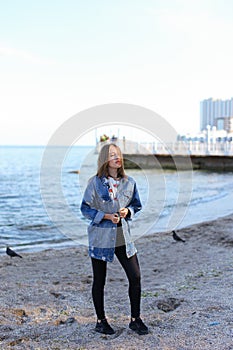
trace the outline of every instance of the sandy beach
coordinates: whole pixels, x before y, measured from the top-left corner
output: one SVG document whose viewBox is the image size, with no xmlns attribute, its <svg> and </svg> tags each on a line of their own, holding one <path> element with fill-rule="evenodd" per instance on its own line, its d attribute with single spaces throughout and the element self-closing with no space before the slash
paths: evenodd
<svg viewBox="0 0 233 350">
<path fill-rule="evenodd" d="M 106 311 L 109 322 L 116 331 L 116 334 L 109 336 L 98 334 L 94 330 L 96 319 L 91 297 L 92 270 L 86 247 L 81 247 L 58 250 L 50 250 L 34 253 L 21 253 L 24 259 L 12 258 L 6 255 L 0 257 L 1 284 L 0 289 L 0 349 L 7 349 L 111 349 L 118 350 L 123 349 L 194 350 L 228 350 L 233 349 L 233 306 L 232 289 L 233 281 L 232 236 L 233 218 L 228 216 L 215 221 L 199 224 L 177 231 L 180 236 L 185 239 L 185 243 L 173 240 L 170 232 L 145 236 L 136 242 L 142 273 L 142 317 L 149 328 L 149 335 L 139 336 L 128 328 L 129 318 L 129 303 L 127 291 L 127 282 L 124 272 L 116 259 L 108 267 L 108 275 L 105 295 Z"/>
</svg>

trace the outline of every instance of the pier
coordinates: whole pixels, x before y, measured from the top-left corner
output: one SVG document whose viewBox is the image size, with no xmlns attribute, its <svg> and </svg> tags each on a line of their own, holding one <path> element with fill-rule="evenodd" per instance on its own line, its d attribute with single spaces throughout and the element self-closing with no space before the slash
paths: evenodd
<svg viewBox="0 0 233 350">
<path fill-rule="evenodd" d="M 125 168 L 141 168 L 148 169 L 152 168 L 173 169 L 177 169 L 177 163 L 180 170 L 186 170 L 190 169 L 190 163 L 193 170 L 227 171 L 233 171 L 233 141 L 211 142 L 192 141 L 188 142 L 179 141 L 172 143 L 168 143 L 164 144 L 159 142 L 146 143 L 146 142 L 139 143 L 123 140 L 118 140 L 114 142 L 120 146 L 123 153 Z M 99 143 L 97 149 L 101 146 Z"/>
<path fill-rule="evenodd" d="M 214 143 L 200 142 L 174 142 L 176 143 L 166 144 L 166 145 L 158 143 L 148 144 L 145 143 L 141 144 L 135 152 L 128 152 L 126 148 L 123 150 L 125 161 L 125 168 L 131 168 L 136 166 L 146 168 L 151 168 L 176 169 L 178 163 L 179 170 L 184 169 L 182 170 L 190 169 L 190 161 L 191 161 L 193 170 L 229 171 L 233 171 L 233 142 L 218 142 Z M 156 159 L 156 163 L 153 158 L 154 156 Z"/>
<path fill-rule="evenodd" d="M 221 171 L 233 171 L 233 156 L 214 156 L 208 155 L 204 156 L 192 155 L 187 156 L 183 155 L 153 154 L 155 155 L 129 154 L 124 154 L 124 163 L 126 169 L 135 168 L 142 168 L 147 169 L 158 168 L 176 170 L 177 168 L 177 163 L 179 166 L 179 170 L 191 170 L 189 165 L 191 160 L 193 170 L 198 170 Z M 153 157 L 155 157 L 157 161 L 154 161 Z"/>
</svg>

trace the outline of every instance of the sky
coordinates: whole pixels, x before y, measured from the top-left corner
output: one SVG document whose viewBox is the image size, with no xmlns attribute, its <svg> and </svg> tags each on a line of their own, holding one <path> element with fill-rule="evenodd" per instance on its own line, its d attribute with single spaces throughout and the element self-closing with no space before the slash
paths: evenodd
<svg viewBox="0 0 233 350">
<path fill-rule="evenodd" d="M 14 0 L 8 1 L 0 0 L 0 145 L 45 145 L 57 129 L 68 119 L 81 111 L 94 106 L 109 103 L 126 103 L 135 104 L 153 110 L 164 118 L 181 134 L 198 132 L 200 101 L 209 97 L 227 99 L 233 97 L 233 48 L 232 44 L 233 30 L 233 0 L 120 0 L 116 1 L 104 0 Z M 93 143 L 94 133 L 87 132 L 84 143 Z M 106 126 L 107 133 L 112 131 Z"/>
</svg>

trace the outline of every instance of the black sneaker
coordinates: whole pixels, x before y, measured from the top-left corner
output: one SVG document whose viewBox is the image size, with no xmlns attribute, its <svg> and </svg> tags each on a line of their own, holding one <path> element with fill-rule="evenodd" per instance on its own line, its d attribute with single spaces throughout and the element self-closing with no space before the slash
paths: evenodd
<svg viewBox="0 0 233 350">
<path fill-rule="evenodd" d="M 148 334 L 148 328 L 143 322 L 140 317 L 138 318 L 136 318 L 133 322 L 132 318 L 131 321 L 129 325 L 129 328 L 137 333 L 137 334 L 142 335 Z"/>
<path fill-rule="evenodd" d="M 100 321 L 97 320 L 96 327 L 95 326 L 95 331 L 103 334 L 107 334 L 110 335 L 115 333 L 115 332 L 112 328 L 108 323 L 106 319 L 104 319 Z"/>
</svg>

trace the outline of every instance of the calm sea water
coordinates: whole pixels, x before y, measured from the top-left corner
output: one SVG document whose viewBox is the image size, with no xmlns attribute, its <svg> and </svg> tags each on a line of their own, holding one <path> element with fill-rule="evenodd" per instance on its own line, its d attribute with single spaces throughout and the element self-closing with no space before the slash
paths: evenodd
<svg viewBox="0 0 233 350">
<path fill-rule="evenodd" d="M 82 216 L 79 209 L 83 191 L 89 177 L 95 173 L 97 156 L 91 147 L 74 147 L 67 149 L 57 148 L 50 158 L 45 163 L 45 147 L 9 147 L 1 146 L 0 151 L 0 253 L 5 252 L 5 246 L 17 247 L 17 251 L 33 251 L 50 248 L 59 248 L 81 244 L 87 244 L 87 237 L 86 230 L 88 222 Z M 232 173 L 222 173 L 198 171 L 193 172 L 185 171 L 178 174 L 174 171 L 152 170 L 127 170 L 128 174 L 134 177 L 137 182 L 144 210 L 132 221 L 132 230 L 134 239 L 146 233 L 160 232 L 183 227 L 233 213 L 233 178 Z M 56 153 L 62 155 L 62 165 L 58 164 Z M 74 170 L 79 170 L 80 174 L 70 172 Z"/>
</svg>

